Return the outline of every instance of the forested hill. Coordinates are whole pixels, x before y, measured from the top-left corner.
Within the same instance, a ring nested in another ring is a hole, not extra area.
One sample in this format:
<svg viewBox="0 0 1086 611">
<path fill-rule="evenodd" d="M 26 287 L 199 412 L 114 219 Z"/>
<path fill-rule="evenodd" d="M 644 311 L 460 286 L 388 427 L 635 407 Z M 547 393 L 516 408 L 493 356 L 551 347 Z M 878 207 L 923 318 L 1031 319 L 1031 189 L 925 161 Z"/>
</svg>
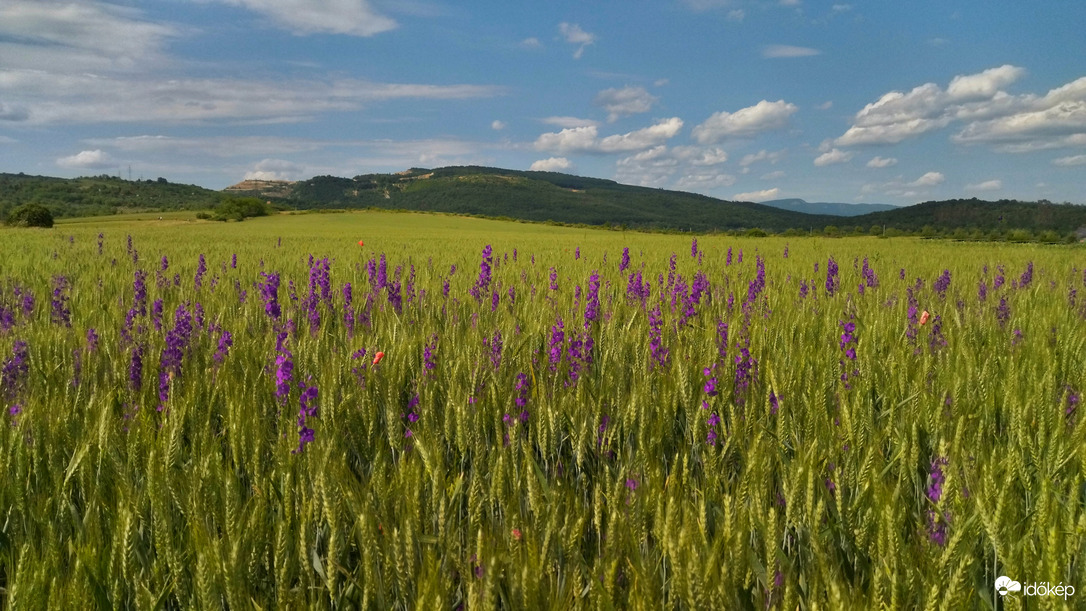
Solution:
<svg viewBox="0 0 1086 611">
<path fill-rule="evenodd" d="M 371 207 L 414 210 L 424 210 L 538 221 L 550 221 L 647 229 L 672 229 L 700 231 L 758 228 L 770 231 L 819 228 L 839 221 L 837 217 L 801 214 L 750 202 L 731 202 L 690 193 L 625 185 L 609 180 L 581 177 L 558 173 L 521 171 L 465 166 L 431 170 L 413 169 L 397 174 L 367 174 L 352 178 L 318 177 L 294 184 L 289 203 L 299 208 L 318 207 L 341 208 Z"/>
<path fill-rule="evenodd" d="M 223 199 L 222 193 L 197 186 L 172 183 L 163 178 L 133 181 L 107 175 L 69 179 L 21 174 L 0 173 L 0 220 L 5 219 L 11 210 L 25 203 L 36 203 L 47 207 L 55 217 L 105 215 L 138 210 L 199 210 L 211 208 Z"/>
<path fill-rule="evenodd" d="M 1086 226 L 1086 206 L 1045 202 L 961 200 L 935 201 L 856 216 L 802 213 L 756 203 L 728 201 L 691 193 L 626 185 L 614 181 L 552 172 L 538 172 L 471 166 L 411 170 L 393 174 L 365 174 L 350 178 L 322 176 L 294 183 L 279 181 L 246 181 L 223 192 L 169 182 L 164 179 L 131 181 L 108 175 L 68 179 L 0 173 L 0 220 L 20 204 L 37 203 L 48 207 L 55 216 L 85 216 L 144 210 L 207 210 L 234 196 L 256 196 L 273 202 L 280 208 L 315 209 L 346 209 L 373 208 L 430 211 L 535 221 L 631 228 L 697 231 L 761 229 L 770 232 L 846 234 L 860 232 L 878 234 L 900 232 L 974 239 L 1041 239 L 1052 241 L 1068 239 Z"/>
</svg>

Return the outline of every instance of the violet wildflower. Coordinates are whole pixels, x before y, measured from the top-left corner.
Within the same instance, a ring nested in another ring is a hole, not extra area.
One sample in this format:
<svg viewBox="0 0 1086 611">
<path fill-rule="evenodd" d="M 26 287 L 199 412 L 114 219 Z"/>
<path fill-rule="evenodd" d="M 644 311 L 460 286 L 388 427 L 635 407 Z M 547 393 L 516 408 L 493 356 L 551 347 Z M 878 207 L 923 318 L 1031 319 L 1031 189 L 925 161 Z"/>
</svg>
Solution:
<svg viewBox="0 0 1086 611">
<path fill-rule="evenodd" d="M 727 251 L 725 263 L 726 266 L 730 266 L 732 263 L 732 247 L 729 247 Z"/>
<path fill-rule="evenodd" d="M 493 262 L 492 251 L 492 247 L 488 244 L 483 248 L 480 266 L 480 272 L 476 282 L 470 292 L 477 302 L 481 301 L 483 296 L 488 293 L 492 277 L 491 267 Z"/>
<path fill-rule="evenodd" d="M 213 356 L 213 360 L 220 365 L 224 360 L 229 350 L 233 343 L 232 333 L 224 330 L 221 334 L 218 343 L 217 349 Z"/>
<path fill-rule="evenodd" d="M 769 397 L 770 409 L 770 415 L 777 415 L 779 408 L 779 397 L 771 390 Z"/>
<path fill-rule="evenodd" d="M 558 291 L 559 288 L 558 283 L 558 274 L 555 268 L 551 266 L 550 271 L 550 283 L 549 287 L 551 291 Z"/>
<path fill-rule="evenodd" d="M 934 354 L 938 352 L 941 348 L 946 346 L 947 342 L 942 331 L 942 323 L 940 315 L 934 315 L 929 340 L 929 350 Z"/>
<path fill-rule="evenodd" d="M 934 281 L 932 286 L 940 298 L 945 298 L 945 295 L 950 285 L 951 277 L 949 270 L 944 269 L 942 275 Z"/>
<path fill-rule="evenodd" d="M 978 285 L 978 300 L 982 302 L 986 301 L 988 290 L 987 282 L 983 278 Z"/>
<path fill-rule="evenodd" d="M 867 287 L 874 288 L 878 286 L 878 277 L 874 270 L 870 267 L 867 256 L 863 261 L 862 276 Z"/>
<path fill-rule="evenodd" d="M 94 352 L 98 349 L 99 336 L 94 328 L 88 328 L 86 335 L 87 347 L 88 352 Z"/>
<path fill-rule="evenodd" d="M 562 357 L 563 347 L 565 338 L 564 329 L 564 325 L 561 317 L 557 317 L 556 324 L 552 326 L 549 348 L 549 356 L 550 368 L 552 372 L 556 372 Z"/>
<path fill-rule="evenodd" d="M 649 326 L 650 348 L 652 360 L 650 364 L 650 368 L 667 366 L 669 349 L 663 346 L 662 337 L 662 330 L 663 320 L 661 311 L 658 304 L 654 309 L 649 312 Z"/>
<path fill-rule="evenodd" d="M 580 249 L 578 245 L 575 250 L 575 260 L 580 258 Z"/>
<path fill-rule="evenodd" d="M 589 278 L 585 312 L 584 316 L 586 329 L 594 322 L 598 320 L 599 316 L 600 303 L 598 295 L 600 286 L 600 280 L 598 271 L 593 271 Z"/>
<path fill-rule="evenodd" d="M 63 276 L 54 276 L 53 281 L 54 288 L 51 306 L 51 322 L 67 327 L 71 327 L 71 314 L 68 304 L 71 285 L 68 279 Z"/>
<path fill-rule="evenodd" d="M 527 374 L 521 372 L 517 374 L 514 389 L 516 393 L 515 402 L 516 406 L 523 409 L 527 406 L 528 398 L 531 386 L 530 379 Z"/>
<path fill-rule="evenodd" d="M 194 286 L 198 291 L 202 286 L 202 279 L 207 270 L 206 262 L 204 254 L 200 253 L 198 261 L 198 266 L 194 280 Z"/>
<path fill-rule="evenodd" d="M 260 272 L 260 276 L 265 280 L 259 287 L 267 315 L 276 320 L 280 319 L 281 311 L 278 301 L 278 293 L 280 282 L 280 278 L 278 273 L 272 273 Z"/>
<path fill-rule="evenodd" d="M 142 344 L 137 344 L 133 346 L 128 371 L 130 388 L 135 392 L 139 392 L 142 388 L 143 358 L 144 348 Z"/>
<path fill-rule="evenodd" d="M 618 272 L 623 273 L 629 266 L 630 262 L 629 251 L 629 247 L 624 247 L 622 257 L 620 261 L 619 268 Z"/>
<path fill-rule="evenodd" d="M 1001 327 L 1005 326 L 1011 315 L 1011 310 L 1005 296 L 1002 296 L 999 305 L 996 309 L 996 317 Z"/>
<path fill-rule="evenodd" d="M 493 338 L 484 338 L 484 346 L 488 348 L 492 367 L 496 372 L 500 367 L 502 355 L 503 339 L 500 330 L 496 330 L 494 334 Z"/>
<path fill-rule="evenodd" d="M 937 505 L 942 498 L 945 479 L 943 468 L 948 464 L 948 460 L 945 456 L 932 461 L 929 476 L 931 482 L 926 491 L 927 497 L 933 505 Z M 928 527 L 928 534 L 931 541 L 940 547 L 945 546 L 949 515 L 940 516 L 933 507 L 927 511 Z"/>
<path fill-rule="evenodd" d="M 838 290 L 839 284 L 838 270 L 839 270 L 837 262 L 831 257 L 827 260 L 827 272 L 825 284 L 826 294 L 832 296 Z"/>
<path fill-rule="evenodd" d="M 5 360 L 0 370 L 0 400 L 7 402 L 14 401 L 27 388 L 29 371 L 29 350 L 26 341 L 16 340 L 13 345 L 11 358 Z"/>
<path fill-rule="evenodd" d="M 427 376 L 433 376 L 433 371 L 436 367 L 434 352 L 436 349 L 438 342 L 438 334 L 432 334 L 430 341 L 424 348 L 423 357 L 423 362 L 424 370 Z"/>
<path fill-rule="evenodd" d="M 1026 269 L 1021 276 L 1018 282 L 1018 288 L 1025 288 L 1031 283 L 1033 276 L 1033 262 L 1028 262 Z"/>
<path fill-rule="evenodd" d="M 694 258 L 698 255 L 698 246 L 696 237 L 692 239 L 691 248 L 691 257 Z"/>
<path fill-rule="evenodd" d="M 104 237 L 103 233 L 100 232 L 97 237 L 98 255 L 102 255 L 103 253 Z"/>
</svg>

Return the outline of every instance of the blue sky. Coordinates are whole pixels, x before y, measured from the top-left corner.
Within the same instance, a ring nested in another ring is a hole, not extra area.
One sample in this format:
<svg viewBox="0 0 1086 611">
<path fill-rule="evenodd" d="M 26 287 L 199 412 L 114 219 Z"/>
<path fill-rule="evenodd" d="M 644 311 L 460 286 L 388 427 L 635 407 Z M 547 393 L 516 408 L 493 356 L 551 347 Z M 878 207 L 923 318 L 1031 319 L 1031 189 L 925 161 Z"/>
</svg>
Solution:
<svg viewBox="0 0 1086 611">
<path fill-rule="evenodd" d="M 794 197 L 815 201 L 909 203 L 955 197 L 1014 198 L 1086 203 L 1086 4 L 1079 0 L 1042 2 L 815 2 L 811 0 L 631 0 L 590 2 L 451 2 L 434 0 L 147 0 L 139 2 L 4 0 L 0 5 L 0 171 L 61 176 L 108 174 L 186 182 L 219 189 L 246 178 L 299 179 L 467 164 L 554 170 L 749 201 Z"/>
</svg>

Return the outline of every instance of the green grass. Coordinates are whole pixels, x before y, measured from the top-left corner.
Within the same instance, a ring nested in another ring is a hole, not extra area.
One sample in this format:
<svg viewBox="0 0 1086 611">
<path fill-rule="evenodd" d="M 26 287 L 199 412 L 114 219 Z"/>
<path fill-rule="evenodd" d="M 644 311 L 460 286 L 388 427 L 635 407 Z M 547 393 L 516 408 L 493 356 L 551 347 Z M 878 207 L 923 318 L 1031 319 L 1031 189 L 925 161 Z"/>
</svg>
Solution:
<svg viewBox="0 0 1086 611">
<path fill-rule="evenodd" d="M 1081 247 L 931 242 L 907 238 L 698 238 L 702 259 L 692 257 L 690 237 L 573 229 L 434 215 L 367 213 L 276 215 L 234 223 L 201 222 L 186 213 L 62 221 L 51 231 L 0 229 L 0 304 L 15 310 L 14 286 L 33 292 L 34 310 L 0 335 L 0 365 L 12 360 L 16 340 L 29 345 L 29 373 L 5 400 L 0 440 L 0 608 L 468 608 L 991 608 L 1025 608 L 1022 594 L 1002 600 L 992 591 L 996 576 L 1086 588 L 1084 569 L 1086 423 L 1065 409 L 1086 387 L 1085 252 Z M 158 411 L 160 359 L 180 305 L 204 311 L 204 325 L 194 331 L 162 411 Z M 384 291 L 372 291 L 365 264 L 382 253 L 405 285 L 414 266 L 414 295 L 397 314 Z M 687 322 L 657 281 L 667 282 L 671 254 L 686 285 L 703 271 L 711 286 Z M 552 372 L 548 347 L 558 316 L 564 321 L 564 350 L 583 331 L 595 341 L 591 359 L 572 383 L 568 351 Z M 331 304 L 321 303 L 315 333 L 306 317 L 311 255 L 331 262 Z M 276 336 L 288 318 L 296 323 L 284 342 L 294 366 L 288 401 L 276 399 Z M 298 450 L 299 381 L 319 390 L 313 442 Z M 471 298 L 483 246 L 492 245 L 498 306 Z M 136 268 L 146 271 L 148 316 L 135 316 L 128 342 L 122 335 Z M 261 271 L 281 274 L 279 324 L 266 315 L 258 286 Z M 71 328 L 50 320 L 55 276 L 70 280 Z M 652 366 L 648 311 L 660 304 L 668 363 Z M 910 342 L 907 292 L 919 277 L 918 306 L 934 315 Z M 735 390 L 736 357 L 747 342 L 758 369 L 747 390 Z M 646 306 L 626 300 L 627 276 L 642 267 L 653 292 Z M 588 279 L 599 269 L 601 318 L 584 327 Z M 855 322 L 856 364 L 843 369 L 842 322 Z M 765 288 L 744 311 L 758 256 L 765 260 Z M 142 390 L 128 384 L 134 345 L 144 346 Z M 828 256 L 840 265 L 840 290 L 830 297 L 824 287 Z M 519 422 L 517 374 L 528 376 L 527 423 Z M 343 283 L 353 285 L 354 335 L 344 323 Z M 946 459 L 938 502 L 930 494 L 933 461 Z M 858 291 L 864 257 L 878 274 L 878 286 Z M 504 340 L 499 368 L 484 343 L 498 331 Z M 221 364 L 214 359 L 222 329 L 234 337 Z M 945 268 L 953 278 L 944 298 L 931 287 Z M 728 324 L 727 355 L 718 356 L 718 321 Z M 706 394 L 704 369 L 713 365 L 719 395 Z M 426 369 L 423 352 L 436 334 L 435 369 Z M 199 254 L 208 262 L 201 289 L 193 285 Z M 151 321 L 152 303 L 163 300 L 162 330 Z M 1035 268 L 1029 286 L 1013 288 L 1030 261 Z M 1063 599 L 1037 598 L 1029 606 L 1063 608 Z M 706 442 L 713 413 L 720 418 L 716 445 Z M 995 311 L 1005 297 L 1011 316 L 1001 325 Z M 630 270 L 617 272 L 624 246 L 630 249 Z M 945 526 L 945 544 L 932 541 L 933 524 Z M 946 345 L 931 344 L 937 316 Z M 86 346 L 90 327 L 99 335 L 97 351 Z M 558 273 L 558 292 L 549 290 L 551 267 Z M 992 288 L 1000 265 L 1007 283 Z M 131 234 L 138 262 L 126 250 Z"/>
</svg>

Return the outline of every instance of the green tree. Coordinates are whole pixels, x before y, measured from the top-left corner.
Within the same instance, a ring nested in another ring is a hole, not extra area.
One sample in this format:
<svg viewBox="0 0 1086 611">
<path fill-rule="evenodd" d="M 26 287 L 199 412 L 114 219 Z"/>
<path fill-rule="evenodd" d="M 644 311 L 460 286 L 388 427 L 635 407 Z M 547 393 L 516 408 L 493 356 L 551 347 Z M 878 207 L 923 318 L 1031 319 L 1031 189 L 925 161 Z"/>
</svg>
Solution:
<svg viewBox="0 0 1086 611">
<path fill-rule="evenodd" d="M 51 228 L 54 223 L 53 216 L 49 210 L 43 206 L 31 203 L 20 206 L 11 212 L 6 221 L 8 225 L 22 227 L 36 227 Z"/>
</svg>

